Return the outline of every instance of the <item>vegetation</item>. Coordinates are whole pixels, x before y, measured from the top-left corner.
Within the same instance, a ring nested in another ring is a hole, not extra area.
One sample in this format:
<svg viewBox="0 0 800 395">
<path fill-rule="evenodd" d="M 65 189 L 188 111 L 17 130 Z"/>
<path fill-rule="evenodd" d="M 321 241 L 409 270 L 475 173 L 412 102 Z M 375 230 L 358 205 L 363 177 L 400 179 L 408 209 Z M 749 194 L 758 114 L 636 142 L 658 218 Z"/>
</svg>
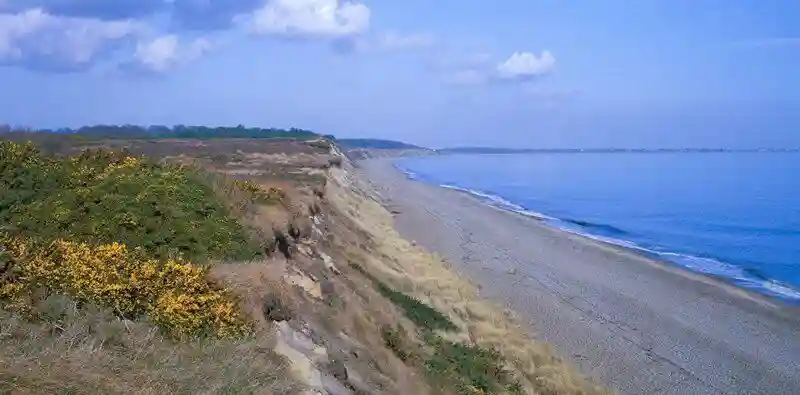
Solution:
<svg viewBox="0 0 800 395">
<path fill-rule="evenodd" d="M 428 330 L 438 330 L 453 331 L 458 329 L 452 321 L 440 312 L 421 302 L 415 298 L 398 291 L 393 290 L 383 283 L 376 281 L 378 291 L 402 310 L 407 317 L 419 327 Z"/>
<path fill-rule="evenodd" d="M 157 395 L 164 394 L 297 394 L 301 389 L 286 370 L 287 362 L 270 351 L 266 340 L 255 336 L 246 336 L 234 339 L 208 337 L 179 342 L 163 335 L 146 319 L 136 321 L 120 320 L 113 309 L 80 302 L 66 296 L 42 294 L 32 299 L 25 313 L 0 309 L 0 388 L 1 394 L 131 394 Z"/>
<path fill-rule="evenodd" d="M 137 256 L 122 244 L 116 243 L 93 246 L 59 240 L 47 245 L 30 245 L 19 239 L 0 236 L 0 245 L 5 246 L 4 280 L 0 288 L 0 298 L 16 302 L 23 311 L 28 304 L 18 302 L 40 288 L 59 294 L 70 295 L 79 301 L 88 302 L 110 308 L 122 317 L 135 318 L 145 315 L 173 335 L 183 337 L 201 334 L 215 334 L 222 337 L 236 337 L 249 331 L 248 323 L 236 308 L 234 301 L 224 292 L 215 288 L 206 278 L 206 273 L 204 269 L 179 259 L 172 259 L 162 262 Z"/>
<path fill-rule="evenodd" d="M 171 127 L 156 125 L 146 127 L 134 125 L 103 125 L 85 126 L 77 129 L 65 128 L 54 130 L 13 129 L 8 126 L 0 126 L 0 134 L 19 133 L 30 133 L 34 132 L 64 135 L 76 135 L 88 139 L 157 139 L 180 138 L 203 139 L 230 138 L 252 138 L 309 140 L 318 138 L 321 136 L 308 130 L 294 128 L 287 129 L 248 127 L 241 125 L 234 127 L 215 127 L 178 125 Z"/>
<path fill-rule="evenodd" d="M 387 325 L 381 328 L 381 337 L 384 341 L 384 345 L 392 351 L 400 360 L 405 362 L 412 358 L 412 353 L 408 349 L 408 341 L 403 334 L 402 328 Z"/>
<path fill-rule="evenodd" d="M 429 339 L 431 345 L 435 350 L 425 362 L 425 369 L 432 382 L 437 382 L 444 386 L 453 388 L 460 395 L 487 394 L 507 392 L 512 393 L 521 393 L 521 386 L 505 368 L 503 359 L 497 351 L 473 345 L 467 345 L 448 341 L 440 338 L 433 337 Z"/>
<path fill-rule="evenodd" d="M 148 317 L 172 335 L 182 337 L 210 334 L 226 337 L 241 335 L 249 331 L 249 326 L 235 307 L 234 300 L 207 280 L 205 269 L 189 261 L 204 262 L 214 258 L 251 259 L 264 251 L 250 239 L 209 187 L 190 168 L 156 164 L 121 153 L 90 150 L 79 156 L 59 159 L 41 155 L 32 144 L 0 142 L 0 222 L 8 225 L 0 237 L 0 297 L 23 311 L 25 298 L 40 289 L 68 295 L 80 302 L 87 302 L 110 308 L 121 317 L 130 318 Z"/>
<path fill-rule="evenodd" d="M 378 292 L 399 307 L 404 313 L 421 331 L 420 335 L 430 349 L 427 356 L 420 359 L 410 351 L 410 340 L 406 339 L 401 327 L 384 326 L 381 330 L 381 336 L 386 346 L 401 360 L 405 362 L 423 360 L 423 367 L 431 383 L 440 389 L 453 391 L 459 395 L 491 394 L 500 393 L 521 393 L 521 385 L 505 367 L 505 361 L 497 351 L 474 345 L 467 345 L 446 340 L 435 334 L 435 330 L 454 331 L 459 328 L 442 313 L 410 296 L 394 290 L 370 274 L 361 265 L 351 264 L 354 269 L 372 281 Z"/>
<path fill-rule="evenodd" d="M 429 331 L 439 330 L 454 331 L 459 328 L 452 321 L 439 311 L 421 302 L 415 298 L 393 289 L 367 272 L 364 268 L 356 264 L 350 265 L 363 275 L 371 280 L 379 293 L 388 299 L 403 311 L 406 316 L 420 328 Z"/>
<path fill-rule="evenodd" d="M 9 225 L 14 233 L 47 241 L 62 239 L 98 243 L 118 242 L 143 249 L 158 259 L 179 254 L 189 259 L 201 261 L 215 258 L 252 259 L 263 253 L 259 245 L 250 239 L 243 228 L 234 220 L 212 190 L 197 172 L 188 167 L 161 165 L 121 153 L 102 151 L 87 151 L 76 157 L 58 159 L 41 155 L 32 144 L 19 144 L 0 140 L 0 222 Z"/>
</svg>

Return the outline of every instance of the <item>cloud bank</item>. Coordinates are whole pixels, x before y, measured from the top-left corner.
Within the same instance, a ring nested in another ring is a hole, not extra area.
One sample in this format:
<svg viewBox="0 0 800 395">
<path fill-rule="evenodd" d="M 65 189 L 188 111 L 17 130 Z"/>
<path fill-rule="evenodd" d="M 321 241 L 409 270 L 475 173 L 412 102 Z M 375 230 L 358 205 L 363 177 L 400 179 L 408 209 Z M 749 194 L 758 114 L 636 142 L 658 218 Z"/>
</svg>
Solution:
<svg viewBox="0 0 800 395">
<path fill-rule="evenodd" d="M 208 53 L 210 38 L 224 30 L 240 30 L 259 36 L 315 40 L 338 40 L 354 38 L 366 33 L 370 25 L 370 9 L 362 3 L 351 0 L 230 0 L 224 1 L 190 0 L 0 0 L 0 65 L 12 65 L 44 71 L 77 71 L 89 69 L 99 62 L 110 61 L 128 65 L 132 63 L 154 72 L 164 72 L 197 59 Z M 391 45 L 401 46 L 396 40 Z"/>
</svg>

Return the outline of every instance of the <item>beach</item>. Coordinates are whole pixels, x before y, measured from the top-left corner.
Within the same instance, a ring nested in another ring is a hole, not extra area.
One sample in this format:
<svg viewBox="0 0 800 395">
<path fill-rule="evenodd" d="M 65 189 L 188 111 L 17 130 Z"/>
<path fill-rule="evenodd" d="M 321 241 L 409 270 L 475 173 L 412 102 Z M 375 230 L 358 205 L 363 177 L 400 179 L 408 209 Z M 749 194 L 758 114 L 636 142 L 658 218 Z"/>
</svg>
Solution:
<svg viewBox="0 0 800 395">
<path fill-rule="evenodd" d="M 464 193 L 410 180 L 393 166 L 391 159 L 371 159 L 358 162 L 360 175 L 372 183 L 388 209 L 395 214 L 394 224 L 401 235 L 445 259 L 459 272 L 481 288 L 481 294 L 514 310 L 524 321 L 533 336 L 550 344 L 558 355 L 578 366 L 585 374 L 623 394 L 793 394 L 800 391 L 800 321 L 797 308 L 733 286 L 714 278 L 690 272 L 622 248 L 549 227 L 536 219 L 491 207 Z"/>
</svg>

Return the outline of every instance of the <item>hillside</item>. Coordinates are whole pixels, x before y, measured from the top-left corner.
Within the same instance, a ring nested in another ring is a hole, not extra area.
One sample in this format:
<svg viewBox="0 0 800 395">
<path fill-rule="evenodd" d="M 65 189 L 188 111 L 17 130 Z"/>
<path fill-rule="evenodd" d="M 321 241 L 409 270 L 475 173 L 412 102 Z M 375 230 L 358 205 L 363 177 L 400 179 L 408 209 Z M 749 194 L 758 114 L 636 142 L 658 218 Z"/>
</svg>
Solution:
<svg viewBox="0 0 800 395">
<path fill-rule="evenodd" d="M 0 392 L 17 394 L 50 393 L 233 394 L 469 394 L 512 393 L 584 394 L 601 393 L 536 342 L 526 337 L 504 312 L 479 297 L 476 289 L 450 272 L 445 263 L 398 237 L 391 227 L 391 215 L 357 177 L 349 160 L 326 138 L 309 140 L 235 139 L 102 139 L 61 141 L 49 155 L 29 143 L 0 141 L 0 356 Z"/>
</svg>

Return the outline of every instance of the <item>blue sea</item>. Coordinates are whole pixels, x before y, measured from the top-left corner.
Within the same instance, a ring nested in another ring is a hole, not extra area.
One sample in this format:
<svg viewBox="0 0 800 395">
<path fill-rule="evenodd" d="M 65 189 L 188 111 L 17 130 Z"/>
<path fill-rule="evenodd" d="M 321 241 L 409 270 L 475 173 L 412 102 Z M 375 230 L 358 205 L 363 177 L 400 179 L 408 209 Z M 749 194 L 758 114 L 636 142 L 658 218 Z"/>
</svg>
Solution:
<svg viewBox="0 0 800 395">
<path fill-rule="evenodd" d="M 795 303 L 800 303 L 800 153 L 539 153 L 504 155 L 448 155 L 399 159 L 395 165 L 414 179 L 470 193 L 490 205 L 527 215 L 541 218 L 552 226 L 641 251 L 687 269 L 723 278 L 734 284 Z"/>
</svg>

